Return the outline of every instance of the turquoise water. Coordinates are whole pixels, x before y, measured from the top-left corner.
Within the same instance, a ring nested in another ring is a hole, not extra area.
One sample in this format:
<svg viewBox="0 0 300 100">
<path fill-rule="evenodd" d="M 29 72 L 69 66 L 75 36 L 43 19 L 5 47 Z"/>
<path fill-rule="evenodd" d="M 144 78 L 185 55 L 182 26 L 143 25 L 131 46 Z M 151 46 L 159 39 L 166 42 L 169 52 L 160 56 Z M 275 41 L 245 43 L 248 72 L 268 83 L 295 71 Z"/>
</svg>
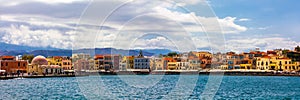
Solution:
<svg viewBox="0 0 300 100">
<path fill-rule="evenodd" d="M 1 89 L 0 94 L 1 99 L 76 99 L 123 99 L 179 99 L 183 97 L 186 99 L 199 99 L 203 97 L 205 87 L 207 84 L 209 77 L 207 76 L 185 75 L 146 76 L 124 76 L 103 76 L 99 77 L 95 76 L 90 77 L 56 78 L 19 79 L 7 80 L 0 80 L 0 85 Z M 213 99 L 300 99 L 300 77 L 291 77 L 269 76 L 224 76 L 220 85 L 215 85 L 218 87 L 207 89 L 210 91 L 216 90 L 216 93 L 209 96 L 213 96 Z M 216 84 L 217 81 L 213 81 L 209 84 Z"/>
</svg>

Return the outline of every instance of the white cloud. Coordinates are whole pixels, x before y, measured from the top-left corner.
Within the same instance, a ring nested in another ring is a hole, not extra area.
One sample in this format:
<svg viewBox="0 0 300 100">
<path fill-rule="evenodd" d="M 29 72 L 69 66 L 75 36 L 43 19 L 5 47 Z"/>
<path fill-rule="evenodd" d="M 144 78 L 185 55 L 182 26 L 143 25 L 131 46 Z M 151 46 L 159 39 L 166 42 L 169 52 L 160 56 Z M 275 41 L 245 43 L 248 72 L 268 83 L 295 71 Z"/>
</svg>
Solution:
<svg viewBox="0 0 300 100">
<path fill-rule="evenodd" d="M 6 15 L 2 14 L 4 15 L 0 15 L 0 19 L 4 21 L 19 23 L 26 23 L 32 26 L 36 26 L 49 27 L 56 27 L 65 28 L 74 29 L 75 27 L 76 26 L 71 26 L 67 24 L 76 24 L 76 21 L 79 19 L 71 18 L 66 19 L 64 18 L 55 18 L 46 16 L 38 15 L 22 15 L 18 14 L 12 15 Z"/>
<path fill-rule="evenodd" d="M 0 5 L 5 6 L 16 6 L 27 3 L 34 2 L 38 2 L 48 4 L 68 4 L 76 2 L 88 2 L 91 0 L 1 0 L 0 3 Z"/>
<path fill-rule="evenodd" d="M 253 50 L 258 47 L 262 50 L 270 50 L 283 48 L 287 49 L 291 49 L 295 46 L 299 45 L 300 43 L 296 41 L 291 40 L 286 38 L 280 37 L 263 37 L 259 38 L 251 37 L 253 38 L 247 37 L 249 38 L 237 38 L 225 41 L 227 42 L 227 49 L 230 51 L 243 52 L 241 51 Z"/>
<path fill-rule="evenodd" d="M 238 25 L 234 23 L 236 19 L 235 17 L 226 17 L 223 19 L 219 19 L 219 21 L 224 33 L 238 33 L 246 31 L 247 29 L 246 27 Z"/>
<path fill-rule="evenodd" d="M 246 21 L 250 21 L 252 19 L 244 18 L 240 18 L 242 19 L 237 20 L 241 22 Z"/>
<path fill-rule="evenodd" d="M 230 34 L 235 33 L 235 34 L 246 31 L 246 27 L 239 25 L 235 23 L 236 19 L 235 17 L 227 17 L 223 18 L 198 16 L 195 12 L 182 12 L 173 4 L 167 2 L 163 3 L 156 1 L 147 2 L 143 1 L 136 1 L 130 4 L 123 6 L 108 17 L 107 22 L 102 27 L 107 27 L 97 34 L 101 21 L 108 15 L 104 12 L 99 13 L 99 9 L 104 9 L 112 2 L 125 2 L 123 1 L 95 1 L 100 3 L 96 7 L 98 8 L 93 10 L 91 16 L 81 16 L 91 21 L 87 21 L 77 27 L 77 32 L 73 31 L 78 20 L 76 17 L 58 18 L 45 15 L 33 14 L 1 14 L 1 20 L 6 21 L 7 27 L 1 27 L 0 30 L 4 33 L 1 41 L 7 43 L 34 46 L 48 46 L 60 48 L 71 48 L 73 42 L 78 47 L 91 47 L 95 46 L 100 47 L 107 47 L 112 46 L 115 38 L 120 38 L 117 36 L 121 36 L 121 41 L 117 48 L 125 48 L 121 46 L 128 44 L 128 39 L 134 39 L 140 36 L 132 33 L 142 34 L 150 32 L 156 32 L 166 34 L 173 34 L 171 38 L 176 39 L 179 45 L 186 46 L 179 43 L 192 43 L 191 40 L 194 40 L 196 46 L 201 47 L 210 46 L 204 43 L 208 40 L 202 39 L 197 39 L 201 37 L 193 37 L 187 41 L 183 37 L 189 37 L 189 33 L 194 33 L 205 34 L 205 32 L 217 32 L 221 33 L 220 24 L 225 34 L 226 33 Z M 141 40 L 145 45 L 140 45 L 145 48 L 149 47 L 154 48 L 156 46 L 165 46 L 163 38 L 155 38 L 157 39 Z M 36 0 L 33 2 L 42 2 L 48 4 L 66 4 L 76 2 L 76 0 L 64 1 L 44 1 Z M 16 2 L 16 6 L 21 5 L 26 2 Z M 188 3 L 192 5 L 200 2 L 192 0 L 193 2 Z M 203 27 L 196 21 L 197 19 Z M 33 29 L 37 27 L 42 27 L 38 29 Z M 191 46 L 185 48 L 195 48 Z M 72 42 L 72 39 L 77 40 Z M 14 1 L 10 2 L 14 4 Z M 159 45 L 152 45 L 157 44 Z"/>
<path fill-rule="evenodd" d="M 21 25 L 18 26 L 12 25 L 10 27 L 2 28 L 1 27 L 0 32 L 5 32 L 5 34 L 2 34 L 1 41 L 2 42 L 8 43 L 10 44 L 23 45 L 37 47 L 47 47 L 62 48 L 64 49 L 73 47 L 71 46 L 72 42 L 70 38 L 70 35 L 63 35 L 63 33 L 61 31 L 52 29 L 46 30 L 31 30 L 29 26 Z M 68 31 L 65 33 L 70 33 L 73 31 Z"/>
</svg>

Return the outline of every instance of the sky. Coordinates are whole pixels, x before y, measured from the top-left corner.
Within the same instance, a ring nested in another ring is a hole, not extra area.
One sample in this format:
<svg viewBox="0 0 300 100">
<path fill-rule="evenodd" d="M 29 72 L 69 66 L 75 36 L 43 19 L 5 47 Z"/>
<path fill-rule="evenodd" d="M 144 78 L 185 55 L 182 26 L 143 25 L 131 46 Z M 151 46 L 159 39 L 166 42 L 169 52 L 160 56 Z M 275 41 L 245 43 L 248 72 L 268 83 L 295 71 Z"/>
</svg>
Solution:
<svg viewBox="0 0 300 100">
<path fill-rule="evenodd" d="M 207 0 L 163 0 L 159 1 L 135 0 L 72 0 L 0 0 L 0 42 L 11 44 L 36 47 L 49 47 L 65 49 L 91 48 L 98 47 L 98 48 L 111 47 L 123 49 L 169 49 L 181 51 L 206 50 L 215 52 L 220 51 L 231 51 L 240 52 L 252 50 L 256 48 L 263 50 L 269 50 L 281 48 L 287 49 L 291 49 L 300 44 L 299 37 L 300 15 L 299 8 L 300 0 Z"/>
</svg>

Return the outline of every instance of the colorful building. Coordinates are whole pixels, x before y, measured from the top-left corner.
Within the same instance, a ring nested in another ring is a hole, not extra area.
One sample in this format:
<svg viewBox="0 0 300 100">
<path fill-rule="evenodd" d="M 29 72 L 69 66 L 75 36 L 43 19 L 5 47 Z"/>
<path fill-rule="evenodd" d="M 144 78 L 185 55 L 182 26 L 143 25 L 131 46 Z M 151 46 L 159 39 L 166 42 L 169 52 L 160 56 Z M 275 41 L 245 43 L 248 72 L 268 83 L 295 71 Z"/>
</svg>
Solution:
<svg viewBox="0 0 300 100">
<path fill-rule="evenodd" d="M 153 65 L 153 67 L 156 67 L 153 69 L 158 70 L 165 70 L 164 65 L 163 59 L 161 58 L 154 58 Z"/>
<path fill-rule="evenodd" d="M 177 69 L 176 68 L 176 64 L 177 64 L 175 59 L 171 57 L 164 57 L 163 60 L 164 69 L 169 70 Z"/>
<path fill-rule="evenodd" d="M 27 70 L 28 70 L 27 72 L 32 75 L 32 74 L 36 75 L 35 74 L 39 75 L 54 74 L 62 74 L 63 72 L 63 68 L 60 66 L 59 66 L 59 63 L 48 62 L 48 60 L 43 56 L 38 56 L 34 57 L 31 63 L 28 67 Z M 52 64 L 58 64 L 58 65 L 50 65 Z"/>
<path fill-rule="evenodd" d="M 26 60 L 15 60 L 17 59 L 13 56 L 1 56 L 0 59 L 0 70 L 4 70 L 8 73 L 26 73 L 27 71 L 28 61 Z"/>
<path fill-rule="evenodd" d="M 188 70 L 200 70 L 203 69 L 199 66 L 201 66 L 201 62 L 199 58 L 191 56 L 189 58 L 189 66 Z"/>
<path fill-rule="evenodd" d="M 256 60 L 256 68 L 260 70 L 267 70 L 272 69 L 268 66 L 270 65 L 270 61 L 271 57 L 269 56 L 265 56 L 261 57 L 257 57 Z"/>
<path fill-rule="evenodd" d="M 95 55 L 94 58 L 94 65 L 96 70 L 104 70 L 104 56 L 102 55 Z"/>
<path fill-rule="evenodd" d="M 141 50 L 138 56 L 134 58 L 134 69 L 150 69 L 150 58 L 147 58 L 143 56 L 142 52 Z"/>
<path fill-rule="evenodd" d="M 136 57 L 132 56 L 126 56 L 126 59 L 127 67 L 125 68 L 130 69 L 134 69 L 134 58 Z"/>
</svg>

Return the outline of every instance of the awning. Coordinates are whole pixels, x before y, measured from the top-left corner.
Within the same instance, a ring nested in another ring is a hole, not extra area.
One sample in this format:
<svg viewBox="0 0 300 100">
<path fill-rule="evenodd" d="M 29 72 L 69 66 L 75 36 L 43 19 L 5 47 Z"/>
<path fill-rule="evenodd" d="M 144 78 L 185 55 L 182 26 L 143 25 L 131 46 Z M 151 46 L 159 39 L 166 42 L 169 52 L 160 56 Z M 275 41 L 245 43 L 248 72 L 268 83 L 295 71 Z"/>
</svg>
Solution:
<svg viewBox="0 0 300 100">
<path fill-rule="evenodd" d="M 0 70 L 0 72 L 6 72 L 6 70 Z"/>
<path fill-rule="evenodd" d="M 64 72 L 74 72 L 74 70 L 64 70 Z"/>
<path fill-rule="evenodd" d="M 43 68 L 47 68 L 56 69 L 61 69 L 62 67 L 58 65 L 43 65 L 39 67 Z"/>
</svg>

